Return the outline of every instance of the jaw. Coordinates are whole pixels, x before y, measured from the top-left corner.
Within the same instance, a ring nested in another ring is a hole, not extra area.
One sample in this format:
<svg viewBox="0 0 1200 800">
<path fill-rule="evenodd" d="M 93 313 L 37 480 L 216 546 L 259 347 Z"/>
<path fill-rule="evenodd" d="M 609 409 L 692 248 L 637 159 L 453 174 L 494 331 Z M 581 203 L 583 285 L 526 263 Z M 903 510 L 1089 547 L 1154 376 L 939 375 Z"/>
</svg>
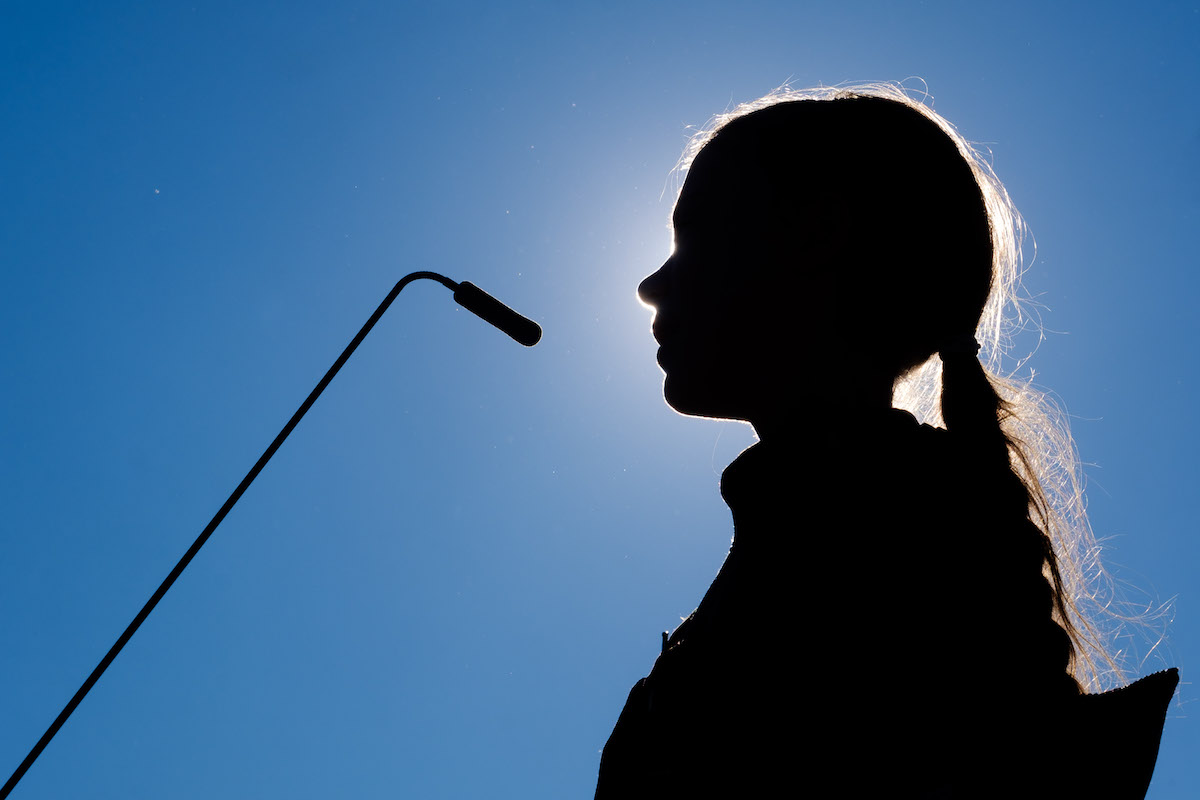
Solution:
<svg viewBox="0 0 1200 800">
<path fill-rule="evenodd" d="M 752 383 L 729 376 L 719 376 L 710 371 L 696 370 L 687 370 L 676 367 L 666 371 L 663 387 L 664 398 L 668 405 L 679 413 L 689 416 L 746 421 L 751 421 L 756 415 L 756 407 L 761 406 L 765 394 Z"/>
</svg>

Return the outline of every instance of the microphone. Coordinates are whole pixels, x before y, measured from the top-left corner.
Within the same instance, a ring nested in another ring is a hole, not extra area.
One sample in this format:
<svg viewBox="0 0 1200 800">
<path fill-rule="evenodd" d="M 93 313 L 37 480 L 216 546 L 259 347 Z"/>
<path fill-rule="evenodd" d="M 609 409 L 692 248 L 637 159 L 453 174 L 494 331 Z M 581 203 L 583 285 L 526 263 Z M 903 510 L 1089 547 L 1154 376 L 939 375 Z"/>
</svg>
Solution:
<svg viewBox="0 0 1200 800">
<path fill-rule="evenodd" d="M 460 305 L 508 335 L 519 343 L 527 347 L 531 347 L 538 343 L 542 335 L 541 326 L 520 314 L 469 282 L 458 282 L 453 294 L 454 300 Z"/>
<path fill-rule="evenodd" d="M 457 283 L 442 275 L 427 270 L 408 274 L 399 280 L 238 485 L 169 574 L 104 656 L 0 790 L 0 800 L 5 800 L 17 784 L 96 683 L 248 488 L 405 286 L 417 279 L 432 279 L 452 290 L 456 301 L 462 306 L 507 334 L 521 344 L 531 348 L 541 339 L 542 331 L 539 325 L 516 312 L 469 282 Z"/>
</svg>

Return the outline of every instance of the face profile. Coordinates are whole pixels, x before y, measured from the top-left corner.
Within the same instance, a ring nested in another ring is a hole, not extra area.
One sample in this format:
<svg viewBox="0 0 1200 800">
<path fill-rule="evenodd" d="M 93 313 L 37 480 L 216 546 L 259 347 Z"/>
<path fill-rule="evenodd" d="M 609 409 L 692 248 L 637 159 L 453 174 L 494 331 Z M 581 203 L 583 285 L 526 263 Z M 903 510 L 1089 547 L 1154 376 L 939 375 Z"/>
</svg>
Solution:
<svg viewBox="0 0 1200 800">
<path fill-rule="evenodd" d="M 762 196 L 762 180 L 727 148 L 706 147 L 689 170 L 673 214 L 674 249 L 665 263 L 638 286 L 640 300 L 655 309 L 653 336 L 660 346 L 657 359 L 664 372 L 664 398 L 673 409 L 687 415 L 741 420 L 761 424 L 792 391 L 794 375 L 786 366 L 794 356 L 788 341 L 803 338 L 802 329 L 814 321 L 814 311 L 800 319 L 788 286 L 803 267 L 794 242 L 790 253 L 779 247 L 779 236 L 766 226 L 756 198 Z"/>
</svg>

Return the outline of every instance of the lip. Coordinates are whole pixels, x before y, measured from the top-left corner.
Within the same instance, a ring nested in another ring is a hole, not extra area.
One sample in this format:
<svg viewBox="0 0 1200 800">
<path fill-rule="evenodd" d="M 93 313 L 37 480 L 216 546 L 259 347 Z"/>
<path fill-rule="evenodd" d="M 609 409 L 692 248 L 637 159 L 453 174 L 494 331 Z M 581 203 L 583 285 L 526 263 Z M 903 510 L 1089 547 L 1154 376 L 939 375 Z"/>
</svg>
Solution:
<svg viewBox="0 0 1200 800">
<path fill-rule="evenodd" d="M 656 342 L 657 342 L 662 346 L 664 337 L 664 333 L 662 325 L 661 326 L 657 320 L 652 325 L 652 335 Z"/>
</svg>

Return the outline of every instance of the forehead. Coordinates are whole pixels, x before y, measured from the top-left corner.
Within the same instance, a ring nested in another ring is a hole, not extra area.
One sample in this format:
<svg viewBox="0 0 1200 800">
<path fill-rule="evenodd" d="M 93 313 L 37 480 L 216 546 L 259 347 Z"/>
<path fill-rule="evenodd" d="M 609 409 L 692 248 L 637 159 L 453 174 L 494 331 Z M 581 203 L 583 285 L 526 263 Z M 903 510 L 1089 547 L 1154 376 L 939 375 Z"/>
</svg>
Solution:
<svg viewBox="0 0 1200 800">
<path fill-rule="evenodd" d="M 736 206 L 736 195 L 740 194 L 737 177 L 738 172 L 731 160 L 718 150 L 709 146 L 701 151 L 689 169 L 674 209 L 673 221 L 676 228 L 691 228 L 712 223 L 715 219 L 727 217 L 729 212 Z"/>
<path fill-rule="evenodd" d="M 762 211 L 769 191 L 761 171 L 734 149 L 727 146 L 713 146 L 719 143 L 715 142 L 702 149 L 689 168 L 673 214 L 674 228 L 695 229 L 721 222 L 750 221 Z"/>
</svg>

